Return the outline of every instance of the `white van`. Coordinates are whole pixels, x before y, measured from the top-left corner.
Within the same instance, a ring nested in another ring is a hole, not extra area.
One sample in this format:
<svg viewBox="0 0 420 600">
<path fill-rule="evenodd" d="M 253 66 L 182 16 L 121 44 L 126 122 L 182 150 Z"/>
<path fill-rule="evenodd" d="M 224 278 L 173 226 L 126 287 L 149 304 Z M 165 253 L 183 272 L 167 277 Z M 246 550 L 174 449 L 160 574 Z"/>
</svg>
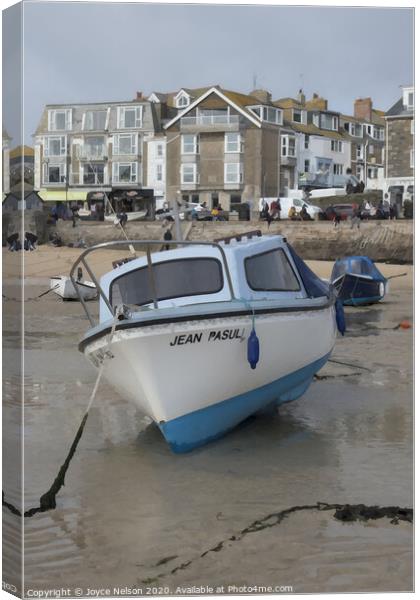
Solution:
<svg viewBox="0 0 420 600">
<path fill-rule="evenodd" d="M 302 209 L 304 205 L 308 213 L 312 219 L 317 220 L 319 219 L 319 215 L 323 212 L 321 208 L 299 198 L 280 197 L 280 203 L 281 207 L 280 216 L 281 219 L 288 219 L 289 209 L 294 206 L 298 214 Z M 277 201 L 277 198 L 260 198 L 259 206 L 260 213 L 263 206 L 264 199 L 267 202 L 269 207 L 273 201 Z"/>
</svg>

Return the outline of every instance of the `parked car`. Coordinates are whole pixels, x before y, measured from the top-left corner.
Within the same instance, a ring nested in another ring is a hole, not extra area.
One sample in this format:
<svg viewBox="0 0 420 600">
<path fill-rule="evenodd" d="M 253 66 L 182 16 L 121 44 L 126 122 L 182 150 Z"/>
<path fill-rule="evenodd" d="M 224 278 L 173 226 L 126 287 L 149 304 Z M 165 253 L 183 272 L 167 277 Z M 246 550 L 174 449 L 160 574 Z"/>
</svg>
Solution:
<svg viewBox="0 0 420 600">
<path fill-rule="evenodd" d="M 345 220 L 350 219 L 353 213 L 353 204 L 337 204 L 333 205 L 329 205 L 325 211 L 326 218 L 329 220 L 334 220 L 334 216 L 337 215 L 342 219 L 340 220 Z"/>
<path fill-rule="evenodd" d="M 385 201 L 381 206 L 375 206 L 373 205 L 366 208 L 366 206 L 361 209 L 361 215 L 362 219 L 389 219 L 390 215 L 390 206 L 389 202 Z"/>
</svg>

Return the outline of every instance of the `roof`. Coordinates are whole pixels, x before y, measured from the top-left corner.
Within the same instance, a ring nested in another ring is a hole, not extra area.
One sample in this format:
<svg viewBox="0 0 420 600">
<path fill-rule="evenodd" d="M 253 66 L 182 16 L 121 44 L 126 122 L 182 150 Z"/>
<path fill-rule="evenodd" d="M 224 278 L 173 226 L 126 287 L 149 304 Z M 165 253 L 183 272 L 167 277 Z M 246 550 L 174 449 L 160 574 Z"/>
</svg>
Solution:
<svg viewBox="0 0 420 600">
<path fill-rule="evenodd" d="M 224 100 L 229 104 L 233 104 L 239 111 L 258 127 L 261 127 L 261 122 L 253 111 L 248 107 L 256 105 L 265 105 L 258 98 L 248 95 L 220 88 L 220 86 L 213 86 L 208 88 L 193 102 L 170 121 L 164 125 L 165 130 L 172 125 L 211 94 L 214 93 Z"/>
<path fill-rule="evenodd" d="M 409 109 L 404 106 L 402 97 L 385 113 L 385 118 L 392 117 L 413 117 L 414 113 L 413 109 Z"/>
<path fill-rule="evenodd" d="M 298 108 L 302 110 L 306 109 L 304 105 L 294 98 L 287 97 L 285 98 L 281 98 L 273 102 L 274 105 L 279 107 L 282 108 Z"/>
<path fill-rule="evenodd" d="M 18 146 L 11 150 L 9 155 L 11 160 L 12 159 L 24 156 L 29 156 L 34 157 L 34 149 L 31 147 L 25 145 L 23 146 Z"/>
<path fill-rule="evenodd" d="M 347 133 L 343 129 L 339 129 L 339 131 L 328 130 L 319 128 L 312 124 L 306 124 L 308 125 L 287 121 L 285 121 L 285 124 L 295 131 L 309 135 L 314 135 L 323 137 L 327 137 L 331 139 L 343 140 L 347 140 L 351 139 Z"/>
</svg>

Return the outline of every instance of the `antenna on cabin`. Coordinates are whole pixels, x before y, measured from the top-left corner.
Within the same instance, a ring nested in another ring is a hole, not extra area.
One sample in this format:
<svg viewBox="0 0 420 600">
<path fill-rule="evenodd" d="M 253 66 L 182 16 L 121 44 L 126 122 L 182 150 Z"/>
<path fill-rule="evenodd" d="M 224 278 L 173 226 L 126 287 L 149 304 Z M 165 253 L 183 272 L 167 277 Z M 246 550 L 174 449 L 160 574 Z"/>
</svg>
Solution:
<svg viewBox="0 0 420 600">
<path fill-rule="evenodd" d="M 302 73 L 299 74 L 300 84 L 300 88 L 303 92 L 304 86 L 304 74 Z"/>
</svg>

